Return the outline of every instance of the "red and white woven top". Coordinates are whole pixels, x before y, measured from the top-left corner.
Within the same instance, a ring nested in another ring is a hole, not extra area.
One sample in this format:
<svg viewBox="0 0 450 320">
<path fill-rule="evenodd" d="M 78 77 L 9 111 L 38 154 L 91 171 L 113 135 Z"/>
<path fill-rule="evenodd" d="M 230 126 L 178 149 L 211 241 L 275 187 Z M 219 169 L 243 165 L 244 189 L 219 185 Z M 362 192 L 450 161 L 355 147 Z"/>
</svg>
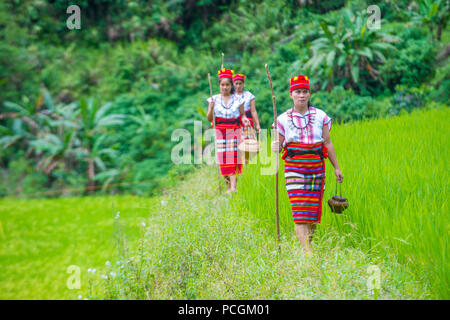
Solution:
<svg viewBox="0 0 450 320">
<path fill-rule="evenodd" d="M 284 145 L 291 142 L 311 144 L 323 142 L 322 131 L 324 125 L 327 125 L 330 131 L 332 124 L 332 120 L 325 112 L 318 108 L 310 107 L 307 112 L 303 115 L 296 111 L 292 108 L 286 111 L 277 118 L 277 127 L 279 134 L 285 136 Z M 275 128 L 273 124 L 271 128 Z"/>
</svg>

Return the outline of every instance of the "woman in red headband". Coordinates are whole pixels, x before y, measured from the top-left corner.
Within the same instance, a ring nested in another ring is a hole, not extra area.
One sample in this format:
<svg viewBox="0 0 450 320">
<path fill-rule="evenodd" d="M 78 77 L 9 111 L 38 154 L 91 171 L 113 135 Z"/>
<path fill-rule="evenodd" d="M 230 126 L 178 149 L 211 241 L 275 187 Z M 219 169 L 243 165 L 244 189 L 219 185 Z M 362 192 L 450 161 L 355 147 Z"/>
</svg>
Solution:
<svg viewBox="0 0 450 320">
<path fill-rule="evenodd" d="M 222 68 L 224 69 L 218 71 L 220 94 L 215 95 L 211 98 L 207 99 L 209 106 L 207 114 L 208 121 L 212 122 L 214 113 L 216 120 L 215 126 L 216 130 L 216 153 L 218 157 L 220 169 L 222 175 L 227 183 L 228 188 L 227 193 L 231 193 L 236 191 L 236 184 L 237 180 L 236 175 L 242 173 L 242 162 L 238 148 L 241 138 L 241 132 L 240 128 L 242 124 L 247 126 L 251 124 L 245 115 L 244 108 L 244 100 L 234 93 L 232 80 L 233 70 Z"/>
<path fill-rule="evenodd" d="M 256 128 L 257 133 L 259 134 L 261 129 L 260 128 L 260 124 L 257 113 L 255 105 L 255 96 L 250 92 L 244 90 L 244 81 L 246 76 L 242 74 L 234 74 L 233 77 L 233 84 L 236 90 L 236 94 L 242 98 L 245 101 L 244 106 L 244 110 L 247 118 L 249 119 L 251 127 Z"/>
<path fill-rule="evenodd" d="M 310 102 L 310 88 L 308 76 L 299 75 L 290 79 L 290 96 L 293 101 L 293 106 L 277 118 L 277 128 L 279 135 L 279 141 L 272 142 L 272 150 L 280 152 L 284 148 L 283 159 L 285 163 L 285 179 L 288 195 L 290 200 L 296 235 L 302 246 L 310 253 L 310 242 L 316 226 L 321 221 L 322 207 L 322 201 L 325 184 L 325 164 L 324 159 L 328 157 L 335 169 L 334 171 L 338 182 L 343 182 L 343 176 L 340 170 L 335 151 L 330 136 L 332 120 L 325 112 L 312 106 Z"/>
<path fill-rule="evenodd" d="M 253 138 L 253 131 L 249 128 L 256 128 L 257 133 L 260 134 L 260 125 L 255 105 L 255 97 L 252 93 L 248 91 L 244 91 L 244 81 L 246 76 L 242 74 L 234 74 L 233 77 L 233 84 L 236 90 L 236 94 L 244 100 L 244 111 L 246 116 L 250 122 L 250 127 L 242 126 L 241 131 L 242 129 L 243 139 L 250 137 Z M 248 163 L 251 155 L 247 152 L 244 153 L 245 159 L 245 163 Z"/>
</svg>

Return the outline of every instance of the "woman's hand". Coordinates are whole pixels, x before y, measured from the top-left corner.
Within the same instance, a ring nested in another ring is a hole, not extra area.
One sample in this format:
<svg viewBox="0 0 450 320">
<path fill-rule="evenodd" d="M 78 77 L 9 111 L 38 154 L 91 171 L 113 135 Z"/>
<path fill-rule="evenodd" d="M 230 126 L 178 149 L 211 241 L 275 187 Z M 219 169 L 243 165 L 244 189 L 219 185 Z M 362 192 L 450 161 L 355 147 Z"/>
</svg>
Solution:
<svg viewBox="0 0 450 320">
<path fill-rule="evenodd" d="M 256 131 L 258 134 L 259 135 L 261 131 L 261 129 L 259 125 L 256 126 Z"/>
<path fill-rule="evenodd" d="M 244 114 L 242 117 L 242 121 L 243 125 L 247 127 L 250 126 L 251 123 L 250 122 L 246 116 Z"/>
<path fill-rule="evenodd" d="M 341 171 L 339 170 L 341 169 L 335 169 L 335 173 L 337 180 L 337 182 L 342 183 L 343 181 L 343 175 Z"/>
</svg>

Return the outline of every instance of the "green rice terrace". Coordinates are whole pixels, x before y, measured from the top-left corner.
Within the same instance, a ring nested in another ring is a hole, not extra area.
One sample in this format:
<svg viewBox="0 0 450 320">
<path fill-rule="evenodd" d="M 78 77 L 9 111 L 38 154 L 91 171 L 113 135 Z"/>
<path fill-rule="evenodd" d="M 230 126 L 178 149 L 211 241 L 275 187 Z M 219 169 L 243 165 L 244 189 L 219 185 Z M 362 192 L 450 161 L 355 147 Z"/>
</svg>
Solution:
<svg viewBox="0 0 450 320">
<path fill-rule="evenodd" d="M 284 185 L 282 160 L 279 173 L 281 239 L 278 250 L 275 227 L 274 176 L 261 175 L 262 164 L 248 164 L 239 178 L 238 192 L 231 197 L 218 193 L 215 167 L 201 165 L 161 195 L 150 197 L 120 195 L 112 196 L 66 197 L 54 199 L 23 199 L 10 197 L 0 198 L 0 299 L 449 299 L 449 224 L 448 191 L 449 171 L 446 164 L 450 145 L 447 120 L 450 116 L 449 107 L 442 107 L 402 114 L 398 116 L 333 125 L 331 135 L 345 178 L 342 190 L 351 205 L 342 215 L 333 214 L 325 203 L 322 220 L 313 239 L 313 256 L 305 256 L 295 236 L 289 204 Z M 327 183 L 324 198 L 328 200 L 334 193 L 335 183 L 331 165 L 327 160 Z M 375 276 L 379 284 L 370 290 L 369 283 Z"/>
</svg>

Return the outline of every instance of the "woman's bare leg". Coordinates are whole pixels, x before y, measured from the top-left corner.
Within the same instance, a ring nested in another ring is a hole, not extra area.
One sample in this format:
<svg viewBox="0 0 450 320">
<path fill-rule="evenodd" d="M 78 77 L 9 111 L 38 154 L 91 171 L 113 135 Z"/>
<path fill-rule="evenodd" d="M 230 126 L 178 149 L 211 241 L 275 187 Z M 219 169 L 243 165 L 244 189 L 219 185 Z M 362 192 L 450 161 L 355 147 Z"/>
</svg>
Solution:
<svg viewBox="0 0 450 320">
<path fill-rule="evenodd" d="M 236 175 L 232 175 L 228 176 L 230 177 L 230 191 L 232 192 L 236 191 L 236 185 L 237 179 Z"/>
<path fill-rule="evenodd" d="M 245 152 L 244 155 L 245 153 L 245 164 L 248 164 L 249 163 L 249 159 L 250 157 L 249 152 Z"/>
<path fill-rule="evenodd" d="M 295 225 L 295 229 L 296 235 L 299 241 L 305 250 L 308 255 L 312 253 L 311 251 L 310 242 L 310 237 L 312 237 L 312 232 L 314 232 L 313 230 L 311 233 L 311 227 L 309 223 L 296 223 Z"/>
<path fill-rule="evenodd" d="M 314 223 L 308 224 L 309 226 L 309 240 L 310 246 L 311 244 L 315 230 L 316 230 L 316 224 Z"/>
<path fill-rule="evenodd" d="M 224 179 L 226 183 L 227 189 L 228 192 L 230 189 L 230 177 L 228 176 L 224 176 Z"/>
</svg>

